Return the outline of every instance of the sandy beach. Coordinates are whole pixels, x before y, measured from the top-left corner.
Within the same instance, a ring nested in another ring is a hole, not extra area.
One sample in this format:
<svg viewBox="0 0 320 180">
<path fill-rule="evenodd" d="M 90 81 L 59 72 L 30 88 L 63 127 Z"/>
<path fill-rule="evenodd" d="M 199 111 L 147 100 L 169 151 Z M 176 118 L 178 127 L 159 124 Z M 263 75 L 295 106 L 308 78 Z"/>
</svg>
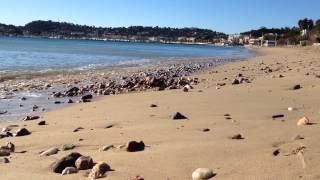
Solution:
<svg viewBox="0 0 320 180">
<path fill-rule="evenodd" d="M 11 126 L 12 132 L 21 127 L 27 128 L 32 134 L 20 137 L 7 137 L 0 139 L 0 145 L 4 145 L 8 142 L 12 142 L 15 146 L 15 152 L 8 157 L 10 162 L 6 164 L 0 164 L 0 180 L 29 179 L 37 180 L 74 179 L 87 179 L 88 170 L 65 176 L 52 172 L 50 166 L 57 160 L 72 152 L 78 152 L 83 155 L 90 156 L 96 162 L 105 161 L 113 170 L 106 173 L 105 179 L 120 180 L 128 179 L 138 175 L 147 180 L 184 180 L 191 179 L 191 175 L 194 170 L 201 167 L 212 169 L 216 175 L 211 179 L 228 180 L 278 180 L 295 179 L 312 180 L 320 179 L 319 133 L 320 71 L 320 48 L 307 47 L 305 48 L 263 48 L 255 49 L 257 56 L 244 61 L 231 63 L 214 67 L 202 73 L 193 76 L 199 78 L 200 83 L 187 92 L 180 90 L 152 91 L 136 93 L 131 93 L 100 97 L 93 102 L 75 104 L 65 108 L 40 114 L 40 119 L 28 121 L 21 121 L 0 124 L 1 128 Z M 143 141 L 146 146 L 143 151 L 135 152 L 128 152 L 118 147 L 132 140 Z M 55 147 L 59 148 L 65 144 L 73 144 L 77 146 L 73 149 L 48 156 L 40 156 L 39 152 Z M 180 112 L 189 119 L 183 120 L 172 120 L 171 115 L 176 112 Z M 301 117 L 307 117 L 311 122 L 307 125 L 297 126 L 297 122 Z M 112 145 L 116 147 L 106 151 L 98 150 L 105 145 Z M 241 134 L 242 139 L 231 139 L 235 134 Z M 45 120 L 47 125 L 39 126 L 37 122 Z M 272 119 L 272 115 L 283 115 L 284 117 Z M 292 89 L 299 84 L 301 88 Z M 150 107 L 151 103 L 158 107 Z M 73 131 L 78 128 L 77 132 Z"/>
</svg>

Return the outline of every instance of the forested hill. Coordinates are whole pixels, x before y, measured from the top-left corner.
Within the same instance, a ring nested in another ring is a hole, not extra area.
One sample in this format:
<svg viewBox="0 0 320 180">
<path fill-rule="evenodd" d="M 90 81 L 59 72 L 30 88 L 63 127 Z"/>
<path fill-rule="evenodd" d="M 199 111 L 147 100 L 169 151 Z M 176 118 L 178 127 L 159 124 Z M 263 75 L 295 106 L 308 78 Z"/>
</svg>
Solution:
<svg viewBox="0 0 320 180">
<path fill-rule="evenodd" d="M 207 29 L 193 28 L 181 28 L 159 27 L 138 26 L 122 27 L 118 27 L 114 28 L 110 27 L 99 27 L 83 25 L 80 25 L 64 22 L 44 21 L 38 20 L 40 21 L 34 21 L 29 23 L 24 26 L 16 26 L 12 25 L 0 24 L 0 35 L 9 35 L 20 36 L 18 35 L 29 36 L 56 37 L 63 38 L 95 38 L 118 39 L 143 40 L 151 40 L 149 39 L 157 40 L 161 39 L 173 41 L 178 40 L 183 40 L 183 39 L 187 41 L 191 39 L 194 41 L 211 41 L 212 39 L 225 38 L 228 36 L 223 33 L 218 32 Z"/>
</svg>

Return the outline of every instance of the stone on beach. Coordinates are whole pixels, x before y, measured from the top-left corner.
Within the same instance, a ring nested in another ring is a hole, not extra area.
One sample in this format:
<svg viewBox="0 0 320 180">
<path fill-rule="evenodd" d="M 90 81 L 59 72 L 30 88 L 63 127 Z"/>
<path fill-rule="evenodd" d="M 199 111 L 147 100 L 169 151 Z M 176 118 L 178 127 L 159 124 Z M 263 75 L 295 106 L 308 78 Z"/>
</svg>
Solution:
<svg viewBox="0 0 320 180">
<path fill-rule="evenodd" d="M 297 125 L 298 126 L 306 125 L 310 124 L 310 122 L 308 118 L 306 117 L 302 117 L 302 118 L 298 120 Z"/>
<path fill-rule="evenodd" d="M 41 118 L 38 116 L 27 116 L 22 120 L 26 121 L 35 120 Z"/>
<path fill-rule="evenodd" d="M 17 136 L 24 136 L 29 135 L 32 133 L 30 131 L 25 128 L 21 128 L 17 130 L 15 134 L 15 136 L 19 137 Z"/>
<path fill-rule="evenodd" d="M 90 172 L 88 177 L 92 179 L 96 179 L 104 177 L 106 172 L 110 170 L 110 166 L 106 163 L 104 162 L 100 162 L 98 163 L 92 168 L 91 172 Z"/>
<path fill-rule="evenodd" d="M 11 153 L 10 150 L 6 149 L 0 149 L 0 157 L 3 156 L 10 156 Z"/>
<path fill-rule="evenodd" d="M 291 139 L 294 140 L 301 140 L 305 138 L 300 135 L 296 135 Z"/>
<path fill-rule="evenodd" d="M 4 157 L 2 158 L 0 158 L 0 164 L 6 164 L 10 162 L 8 158 Z"/>
<path fill-rule="evenodd" d="M 294 85 L 292 89 L 295 90 L 301 89 L 303 87 L 299 84 L 295 85 Z"/>
<path fill-rule="evenodd" d="M 80 153 L 74 152 L 60 159 L 55 162 L 54 163 L 52 166 L 52 171 L 56 173 L 62 173 L 63 170 L 67 167 L 75 167 L 75 163 L 77 159 L 81 156 L 83 156 Z"/>
<path fill-rule="evenodd" d="M 107 145 L 102 147 L 98 150 L 101 151 L 107 151 L 111 149 L 115 148 L 114 145 Z"/>
<path fill-rule="evenodd" d="M 78 170 L 74 167 L 66 167 L 62 172 L 61 174 L 64 175 L 73 174 L 78 172 Z"/>
<path fill-rule="evenodd" d="M 61 148 L 62 151 L 65 151 L 74 149 L 76 146 L 72 144 L 64 144 Z"/>
<path fill-rule="evenodd" d="M 13 143 L 9 142 L 4 146 L 1 146 L 0 149 L 3 150 L 11 152 L 15 152 L 15 145 Z"/>
<path fill-rule="evenodd" d="M 158 107 L 156 104 L 151 104 L 150 107 L 153 108 Z"/>
<path fill-rule="evenodd" d="M 81 99 L 82 100 L 84 101 L 89 100 L 93 98 L 93 95 L 89 94 L 82 96 Z"/>
<path fill-rule="evenodd" d="M 128 180 L 144 180 L 144 178 L 140 176 L 135 176 L 133 177 L 132 177 Z"/>
<path fill-rule="evenodd" d="M 39 155 L 41 156 L 48 156 L 56 154 L 59 152 L 59 149 L 55 147 L 51 147 L 53 148 L 49 148 L 48 150 L 44 151 Z"/>
<path fill-rule="evenodd" d="M 240 134 L 236 134 L 230 137 L 232 138 L 230 139 L 233 139 L 240 140 L 245 138 Z"/>
<path fill-rule="evenodd" d="M 131 141 L 127 143 L 126 148 L 127 151 L 130 152 L 143 151 L 145 147 L 145 145 L 143 141 L 138 142 L 136 141 Z"/>
<path fill-rule="evenodd" d="M 192 174 L 192 179 L 195 180 L 204 180 L 209 179 L 215 176 L 215 175 L 211 169 L 207 168 L 199 168 L 195 170 Z"/>
<path fill-rule="evenodd" d="M 75 165 L 78 170 L 85 170 L 90 169 L 92 168 L 94 164 L 92 158 L 89 156 L 81 156 L 75 161 Z"/>
<path fill-rule="evenodd" d="M 173 114 L 171 118 L 174 120 L 177 120 L 188 119 L 188 118 L 179 112 L 177 112 Z"/>
<path fill-rule="evenodd" d="M 42 121 L 38 122 L 38 124 L 39 126 L 46 125 L 46 121 Z"/>
</svg>

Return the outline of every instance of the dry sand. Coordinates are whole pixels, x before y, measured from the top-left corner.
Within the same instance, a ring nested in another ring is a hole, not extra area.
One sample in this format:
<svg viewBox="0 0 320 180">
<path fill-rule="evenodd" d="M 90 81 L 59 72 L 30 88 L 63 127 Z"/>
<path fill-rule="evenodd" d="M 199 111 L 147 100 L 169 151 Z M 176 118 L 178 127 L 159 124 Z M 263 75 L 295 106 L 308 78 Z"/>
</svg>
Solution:
<svg viewBox="0 0 320 180">
<path fill-rule="evenodd" d="M 108 172 L 105 179 L 120 180 L 128 179 L 133 176 L 139 175 L 148 180 L 184 180 L 191 179 L 192 172 L 199 167 L 209 167 L 217 174 L 213 179 L 226 180 L 240 180 L 320 179 L 320 140 L 319 125 L 320 79 L 315 75 L 320 75 L 320 49 L 314 48 L 272 48 L 268 49 L 256 49 L 259 55 L 246 61 L 238 62 L 219 66 L 197 76 L 202 82 L 189 92 L 175 90 L 126 94 L 103 97 L 91 103 L 78 104 L 62 109 L 42 114 L 40 120 L 44 120 L 49 124 L 45 126 L 37 126 L 39 120 L 24 122 L 9 123 L 24 126 L 32 132 L 30 136 L 6 138 L 0 139 L 0 146 L 10 141 L 16 145 L 16 151 L 28 151 L 23 154 L 15 153 L 10 156 L 10 164 L 0 164 L 0 179 L 30 179 L 34 180 L 61 179 L 86 179 L 85 175 L 86 171 L 81 171 L 77 174 L 62 176 L 51 171 L 50 166 L 54 161 L 71 152 L 61 150 L 58 154 L 46 157 L 40 157 L 38 153 L 51 147 L 58 147 L 67 143 L 72 143 L 78 146 L 73 150 L 82 154 L 91 156 L 95 162 L 103 161 L 109 164 L 114 171 Z M 143 151 L 131 153 L 117 149 L 101 152 L 98 149 L 106 145 L 113 145 L 118 146 L 124 144 L 130 140 L 143 140 L 148 147 Z M 231 85 L 232 80 L 240 73 L 249 78 L 253 82 L 236 85 Z M 174 121 L 168 117 L 177 111 L 187 116 L 189 120 Z M 296 126 L 297 120 L 306 115 L 314 125 Z M 298 155 L 290 152 L 301 145 L 307 147 Z M 245 138 L 241 140 L 233 140 L 228 137 L 239 133 Z M 285 114 L 284 118 L 274 120 L 270 117 L 276 114 Z M 296 135 L 304 136 L 304 140 L 291 140 Z M 295 84 L 300 84 L 303 89 L 291 90 Z M 223 82 L 227 84 L 217 89 L 215 84 Z M 272 152 L 280 148 L 280 155 L 274 156 Z M 77 132 L 72 131 L 79 126 L 85 128 Z M 267 66 L 271 68 L 272 72 L 261 70 Z M 227 112 L 233 118 L 228 120 L 224 116 Z M 103 128 L 110 123 L 115 126 L 108 129 Z M 157 108 L 149 108 L 150 104 L 158 104 Z M 297 109 L 289 112 L 287 107 L 293 107 Z M 202 128 L 209 128 L 210 132 L 203 132 Z M 285 77 L 279 79 L 279 73 Z M 0 124 L 3 128 L 9 124 Z M 80 137 L 85 140 L 79 142 Z"/>
</svg>

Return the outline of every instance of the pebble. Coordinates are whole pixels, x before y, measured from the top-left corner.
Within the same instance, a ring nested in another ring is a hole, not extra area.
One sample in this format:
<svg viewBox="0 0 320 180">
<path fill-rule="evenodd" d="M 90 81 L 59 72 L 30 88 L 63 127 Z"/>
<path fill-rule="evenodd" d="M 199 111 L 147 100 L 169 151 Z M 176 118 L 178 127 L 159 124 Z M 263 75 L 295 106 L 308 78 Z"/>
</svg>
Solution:
<svg viewBox="0 0 320 180">
<path fill-rule="evenodd" d="M 107 151 L 111 149 L 115 148 L 114 145 L 107 145 L 102 147 L 98 150 L 101 151 Z"/>
<path fill-rule="evenodd" d="M 26 116 L 23 120 L 23 121 L 27 121 L 39 119 L 41 117 L 37 116 Z"/>
<path fill-rule="evenodd" d="M 30 132 L 25 128 L 21 128 L 16 131 L 15 136 L 19 137 L 17 136 L 24 136 L 29 135 L 32 133 Z"/>
<path fill-rule="evenodd" d="M 4 157 L 2 158 L 0 158 L 0 164 L 6 164 L 10 162 L 8 158 Z"/>
<path fill-rule="evenodd" d="M 145 145 L 143 141 L 138 142 L 136 141 L 131 141 L 127 143 L 126 148 L 127 151 L 130 152 L 143 151 L 145 147 Z"/>
<path fill-rule="evenodd" d="M 179 112 L 177 112 L 173 114 L 171 118 L 174 120 L 177 120 L 188 119 L 188 118 Z"/>
<path fill-rule="evenodd" d="M 292 140 L 301 140 L 305 138 L 299 135 L 297 135 L 293 137 Z"/>
<path fill-rule="evenodd" d="M 90 169 L 92 168 L 94 164 L 92 158 L 89 156 L 81 156 L 75 161 L 75 165 L 78 170 L 85 170 Z"/>
<path fill-rule="evenodd" d="M 65 151 L 74 149 L 76 146 L 72 144 L 64 144 L 61 148 L 62 151 Z"/>
<path fill-rule="evenodd" d="M 135 176 L 133 177 L 132 177 L 128 180 L 144 180 L 144 178 L 140 176 Z"/>
<path fill-rule="evenodd" d="M 209 179 L 215 176 L 215 175 L 211 169 L 207 168 L 199 168 L 195 170 L 192 174 L 192 179 L 195 180 L 204 180 Z"/>
<path fill-rule="evenodd" d="M 80 153 L 74 152 L 60 159 L 53 163 L 52 167 L 52 171 L 56 173 L 62 173 L 63 170 L 67 167 L 75 167 L 75 163 L 77 159 L 81 156 L 83 156 Z"/>
<path fill-rule="evenodd" d="M 275 114 L 277 115 L 273 115 L 272 118 L 272 119 L 283 118 L 285 116 L 282 114 Z"/>
<path fill-rule="evenodd" d="M 56 154 L 59 152 L 59 149 L 55 147 L 51 147 L 53 148 L 49 148 L 48 150 L 44 151 L 39 155 L 41 156 L 48 156 Z"/>
<path fill-rule="evenodd" d="M 89 94 L 83 96 L 82 95 L 81 100 L 86 101 L 84 100 L 89 100 L 93 98 L 93 95 Z"/>
<path fill-rule="evenodd" d="M 77 132 L 85 128 L 81 127 L 79 127 L 75 129 L 74 128 L 73 132 Z"/>
<path fill-rule="evenodd" d="M 74 167 L 66 167 L 62 172 L 61 174 L 64 175 L 73 174 L 78 172 L 78 170 Z"/>
<path fill-rule="evenodd" d="M 205 128 L 201 130 L 204 132 L 207 132 L 211 130 L 209 128 Z"/>
<path fill-rule="evenodd" d="M 292 107 L 288 107 L 288 111 L 293 111 L 295 109 Z"/>
<path fill-rule="evenodd" d="M 10 156 L 11 152 L 10 154 L 10 150 L 6 149 L 0 149 L 0 157 L 3 156 Z"/>
<path fill-rule="evenodd" d="M 234 139 L 239 140 L 244 139 L 241 134 L 236 134 L 232 136 L 231 139 Z"/>
<path fill-rule="evenodd" d="M 293 90 L 297 90 L 302 88 L 303 87 L 299 84 L 293 86 Z"/>
<path fill-rule="evenodd" d="M 103 162 L 101 162 L 97 163 L 92 169 L 91 172 L 90 172 L 88 177 L 92 179 L 96 179 L 104 177 L 106 172 L 110 170 L 110 166 L 107 164 Z"/>
<path fill-rule="evenodd" d="M 151 104 L 150 107 L 153 108 L 158 107 L 156 104 Z"/>
<path fill-rule="evenodd" d="M 38 124 L 39 126 L 46 125 L 46 121 L 42 121 L 38 122 Z"/>
<path fill-rule="evenodd" d="M 302 117 L 302 118 L 298 120 L 297 125 L 298 126 L 306 125 L 310 124 L 310 122 L 308 118 L 306 117 Z"/>
</svg>

